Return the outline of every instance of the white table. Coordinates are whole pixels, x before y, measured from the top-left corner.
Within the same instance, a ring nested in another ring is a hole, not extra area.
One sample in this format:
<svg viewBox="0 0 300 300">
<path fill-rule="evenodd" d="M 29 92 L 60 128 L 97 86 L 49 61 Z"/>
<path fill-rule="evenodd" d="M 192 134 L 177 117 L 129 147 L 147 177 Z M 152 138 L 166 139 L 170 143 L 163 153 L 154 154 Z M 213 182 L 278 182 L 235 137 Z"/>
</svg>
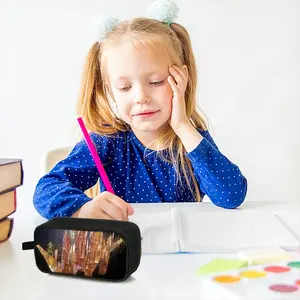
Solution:
<svg viewBox="0 0 300 300">
<path fill-rule="evenodd" d="M 103 299 L 107 300 L 114 299 L 203 299 L 199 285 L 199 279 L 195 274 L 196 268 L 218 256 L 213 254 L 149 255 L 142 256 L 139 268 L 127 281 L 119 283 L 104 282 L 79 278 L 71 278 L 49 275 L 40 272 L 35 265 L 33 251 L 22 251 L 22 242 L 32 240 L 33 231 L 36 226 L 44 221 L 34 210 L 19 206 L 18 210 L 13 216 L 15 220 L 15 227 L 10 240 L 0 245 L 0 300 L 12 300 L 69 299 L 76 300 Z M 269 211 L 279 215 L 284 223 L 300 238 L 300 203 L 286 202 L 249 202 L 243 204 L 242 209 L 256 211 Z M 163 204 L 135 204 L 134 208 L 136 213 L 146 210 L 151 212 L 168 210 L 175 205 Z M 209 203 L 195 204 L 174 204 L 186 209 L 197 209 L 205 211 L 215 211 L 220 209 Z M 228 254 L 224 257 L 234 257 L 234 254 Z M 276 299 L 291 299 L 286 297 Z"/>
</svg>

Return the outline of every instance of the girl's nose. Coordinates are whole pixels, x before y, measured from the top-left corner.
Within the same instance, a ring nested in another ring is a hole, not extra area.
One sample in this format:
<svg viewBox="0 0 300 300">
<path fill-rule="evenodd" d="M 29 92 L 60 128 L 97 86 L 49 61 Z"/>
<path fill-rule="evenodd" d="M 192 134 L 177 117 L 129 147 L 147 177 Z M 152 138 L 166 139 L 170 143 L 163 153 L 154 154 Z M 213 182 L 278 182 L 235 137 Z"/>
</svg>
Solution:
<svg viewBox="0 0 300 300">
<path fill-rule="evenodd" d="M 150 100 L 144 88 L 143 87 L 139 87 L 136 92 L 135 99 L 135 103 L 146 103 L 150 101 Z"/>
</svg>

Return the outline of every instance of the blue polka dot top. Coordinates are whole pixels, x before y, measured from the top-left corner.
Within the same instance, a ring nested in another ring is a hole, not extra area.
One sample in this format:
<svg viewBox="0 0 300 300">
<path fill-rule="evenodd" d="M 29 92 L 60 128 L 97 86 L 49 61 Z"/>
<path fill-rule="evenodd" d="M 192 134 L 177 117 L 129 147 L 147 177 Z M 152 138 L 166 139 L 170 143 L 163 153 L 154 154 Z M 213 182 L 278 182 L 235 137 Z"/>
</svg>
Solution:
<svg viewBox="0 0 300 300">
<path fill-rule="evenodd" d="M 174 166 L 157 155 L 156 151 L 145 148 L 132 131 L 128 131 L 110 136 L 102 136 L 94 133 L 90 134 L 116 195 L 130 203 L 188 202 L 194 202 L 195 200 L 183 177 L 182 182 L 178 181 Z M 97 169 L 85 140 L 83 140 L 76 144 L 68 157 L 56 164 L 52 170 L 38 181 L 33 198 L 34 206 L 41 215 L 48 219 L 55 217 L 70 216 L 84 204 L 91 199 L 83 192 L 95 185 L 99 179 L 101 193 L 106 190 Z M 203 138 L 197 147 L 185 155 L 190 159 L 195 177 L 199 186 L 202 199 L 206 194 L 216 206 L 232 209 L 240 206 L 246 197 L 247 189 L 247 181 L 238 167 L 220 152 L 208 131 L 198 130 Z"/>
</svg>

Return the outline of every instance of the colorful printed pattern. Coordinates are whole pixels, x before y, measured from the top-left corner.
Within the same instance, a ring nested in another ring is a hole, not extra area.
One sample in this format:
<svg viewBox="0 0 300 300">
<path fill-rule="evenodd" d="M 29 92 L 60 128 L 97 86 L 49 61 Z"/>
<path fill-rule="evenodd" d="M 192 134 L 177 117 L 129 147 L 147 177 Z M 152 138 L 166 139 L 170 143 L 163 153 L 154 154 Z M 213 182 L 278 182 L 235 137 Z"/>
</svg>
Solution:
<svg viewBox="0 0 300 300">
<path fill-rule="evenodd" d="M 62 234 L 62 243 L 56 244 L 49 240 L 46 250 L 40 244 L 36 246 L 42 255 L 51 271 L 55 273 L 60 273 L 87 276 L 90 277 L 101 275 L 100 276 L 106 275 L 110 263 L 111 253 L 116 250 L 119 253 L 126 250 L 124 239 L 117 234 L 113 233 L 94 232 L 69 230 L 56 230 L 55 234 L 58 236 Z"/>
</svg>

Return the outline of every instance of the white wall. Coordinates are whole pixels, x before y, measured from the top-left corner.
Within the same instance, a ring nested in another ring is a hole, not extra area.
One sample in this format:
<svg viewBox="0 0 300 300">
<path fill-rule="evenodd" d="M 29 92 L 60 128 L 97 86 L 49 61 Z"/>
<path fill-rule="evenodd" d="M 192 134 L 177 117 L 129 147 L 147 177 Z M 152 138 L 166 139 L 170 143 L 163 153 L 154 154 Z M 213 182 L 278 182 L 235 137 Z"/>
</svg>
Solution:
<svg viewBox="0 0 300 300">
<path fill-rule="evenodd" d="M 300 126 L 300 0 L 229 0 L 225 1 L 209 0 L 196 1 L 188 0 L 177 0 L 181 9 L 179 22 L 186 26 L 191 34 L 199 70 L 199 103 L 209 118 L 213 127 L 212 133 L 221 151 L 239 165 L 249 182 L 248 201 L 283 200 L 300 202 L 300 140 L 299 136 Z M 93 41 L 90 32 L 93 18 L 101 14 L 113 14 L 125 18 L 141 15 L 151 1 L 126 0 L 97 1 L 61 0 L 44 1 L 30 0 L 24 1 L 0 0 L 0 28 L 1 32 L 0 63 L 0 157 L 20 157 L 24 159 L 25 181 L 19 193 L 30 208 L 33 189 L 42 172 L 41 164 L 43 155 L 48 149 L 71 144 L 77 139 L 75 132 L 77 127 L 75 108 L 84 58 Z"/>
</svg>

